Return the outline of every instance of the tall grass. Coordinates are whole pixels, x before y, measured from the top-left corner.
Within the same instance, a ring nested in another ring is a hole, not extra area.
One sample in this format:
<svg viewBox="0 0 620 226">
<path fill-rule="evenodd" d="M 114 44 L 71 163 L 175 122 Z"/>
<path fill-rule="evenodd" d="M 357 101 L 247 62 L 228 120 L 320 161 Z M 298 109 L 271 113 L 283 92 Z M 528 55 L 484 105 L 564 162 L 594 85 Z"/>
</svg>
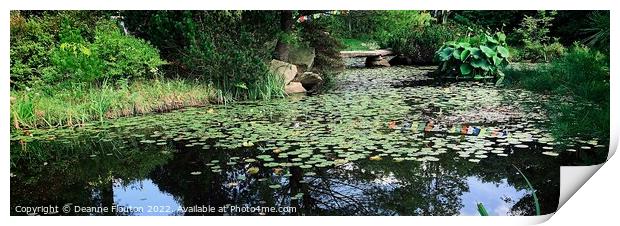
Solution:
<svg viewBox="0 0 620 226">
<path fill-rule="evenodd" d="M 93 86 L 76 84 L 74 87 L 57 90 L 48 90 L 12 91 L 10 108 L 12 128 L 21 129 L 72 126 L 83 124 L 89 121 L 97 120 L 101 121 L 110 118 L 142 114 L 153 112 L 163 112 L 190 106 L 202 106 L 212 103 L 224 103 L 228 101 L 229 96 L 209 85 L 181 80 L 150 80 L 138 81 L 130 83 L 122 79 L 115 86 L 104 83 L 100 86 Z"/>
<path fill-rule="evenodd" d="M 541 215 L 541 211 L 540 204 L 538 198 L 536 194 L 536 190 L 533 187 L 529 180 L 517 166 L 513 165 L 513 166 L 520 174 L 523 177 L 527 184 L 529 189 L 528 189 L 534 200 L 536 215 L 540 216 Z"/>
<path fill-rule="evenodd" d="M 610 88 L 609 57 L 601 53 L 582 46 L 574 46 L 567 54 L 547 64 L 532 68 L 513 69 L 505 71 L 505 83 L 510 87 L 522 88 L 536 92 L 551 95 L 551 102 L 543 103 L 551 120 L 550 121 L 551 132 L 560 140 L 573 137 L 598 138 L 609 138 L 609 115 Z"/>
<path fill-rule="evenodd" d="M 265 76 L 257 82 L 258 83 L 247 90 L 249 99 L 256 100 L 268 100 L 275 97 L 285 97 L 284 88 L 284 81 L 282 77 L 276 74 L 271 73 L 267 72 Z"/>
<path fill-rule="evenodd" d="M 489 216 L 488 212 L 484 206 L 483 203 L 477 203 L 477 209 L 480 215 L 483 216 Z"/>
</svg>

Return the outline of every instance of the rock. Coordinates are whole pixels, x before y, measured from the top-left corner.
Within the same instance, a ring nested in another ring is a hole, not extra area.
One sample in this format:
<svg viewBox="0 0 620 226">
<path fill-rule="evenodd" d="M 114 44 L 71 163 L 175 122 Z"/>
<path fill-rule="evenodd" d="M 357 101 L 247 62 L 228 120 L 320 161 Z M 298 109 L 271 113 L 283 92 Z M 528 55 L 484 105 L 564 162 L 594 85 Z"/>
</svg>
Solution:
<svg viewBox="0 0 620 226">
<path fill-rule="evenodd" d="M 371 57 L 367 57 L 365 62 L 365 66 L 368 67 L 390 67 L 390 65 L 388 61 L 384 58 L 381 56 L 375 56 Z"/>
<path fill-rule="evenodd" d="M 301 75 L 299 75 L 292 81 L 299 82 L 300 82 L 306 90 L 316 90 L 320 85 L 323 81 L 322 77 L 318 74 L 313 72 L 305 72 Z"/>
<path fill-rule="evenodd" d="M 298 74 L 302 74 L 304 72 L 308 71 L 312 68 L 316 54 L 314 48 L 300 47 L 295 47 L 291 49 L 290 49 L 288 61 L 289 63 L 294 64 L 298 66 Z"/>
<path fill-rule="evenodd" d="M 284 85 L 288 84 L 294 79 L 297 74 L 298 70 L 296 65 L 273 59 L 270 63 L 270 71 L 275 74 L 280 75 L 284 80 Z"/>
<path fill-rule="evenodd" d="M 389 61 L 389 64 L 393 66 L 396 65 L 412 65 L 413 63 L 412 59 L 404 55 L 401 54 L 393 58 Z"/>
<path fill-rule="evenodd" d="M 306 90 L 300 82 L 291 82 L 285 86 L 285 90 L 286 94 L 303 93 L 307 92 L 306 91 Z"/>
</svg>

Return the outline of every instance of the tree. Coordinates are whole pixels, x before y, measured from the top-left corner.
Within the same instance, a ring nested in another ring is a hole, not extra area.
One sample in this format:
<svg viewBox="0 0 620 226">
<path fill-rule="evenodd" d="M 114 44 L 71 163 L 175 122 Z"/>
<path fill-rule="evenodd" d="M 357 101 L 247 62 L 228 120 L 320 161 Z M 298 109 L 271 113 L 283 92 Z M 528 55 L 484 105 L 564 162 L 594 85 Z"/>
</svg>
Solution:
<svg viewBox="0 0 620 226">
<path fill-rule="evenodd" d="M 292 35 L 293 23 L 293 12 L 290 10 L 284 10 L 280 12 L 280 30 L 281 32 L 276 45 L 276 59 L 283 61 L 287 61 L 288 59 L 290 48 L 289 39 Z"/>
</svg>

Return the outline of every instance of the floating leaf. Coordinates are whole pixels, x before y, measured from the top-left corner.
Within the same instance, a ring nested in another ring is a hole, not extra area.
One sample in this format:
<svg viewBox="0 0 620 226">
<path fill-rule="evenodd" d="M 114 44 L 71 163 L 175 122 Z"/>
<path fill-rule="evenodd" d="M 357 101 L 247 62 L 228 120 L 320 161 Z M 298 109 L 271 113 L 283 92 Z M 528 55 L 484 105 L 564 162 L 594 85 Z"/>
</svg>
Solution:
<svg viewBox="0 0 620 226">
<path fill-rule="evenodd" d="M 249 174 L 253 175 L 258 173 L 261 170 L 257 167 L 250 167 L 246 172 Z"/>
</svg>

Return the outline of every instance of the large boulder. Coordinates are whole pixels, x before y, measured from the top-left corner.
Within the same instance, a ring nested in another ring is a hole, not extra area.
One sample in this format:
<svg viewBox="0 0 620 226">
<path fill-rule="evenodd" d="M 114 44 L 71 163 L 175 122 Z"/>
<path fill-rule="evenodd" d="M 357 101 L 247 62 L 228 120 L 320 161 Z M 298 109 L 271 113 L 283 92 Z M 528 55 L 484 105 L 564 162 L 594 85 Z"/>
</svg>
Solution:
<svg viewBox="0 0 620 226">
<path fill-rule="evenodd" d="M 303 93 L 307 92 L 306 91 L 306 90 L 300 82 L 291 82 L 285 86 L 285 90 L 286 94 Z"/>
<path fill-rule="evenodd" d="M 390 67 L 390 65 L 388 61 L 384 58 L 381 56 L 374 56 L 370 57 L 367 57 L 365 62 L 365 66 L 368 67 Z"/>
<path fill-rule="evenodd" d="M 316 90 L 323 83 L 323 79 L 322 78 L 319 74 L 312 72 L 305 72 L 302 74 L 297 76 L 293 81 L 296 82 L 300 82 L 306 90 Z"/>
<path fill-rule="evenodd" d="M 316 55 L 315 50 L 314 48 L 302 47 L 292 47 L 289 52 L 288 62 L 297 65 L 298 69 L 298 74 L 308 71 L 312 68 Z"/>
<path fill-rule="evenodd" d="M 270 69 L 271 73 L 273 73 L 279 75 L 283 78 L 285 86 L 287 84 L 288 84 L 296 77 L 298 70 L 296 65 L 273 59 L 270 63 Z"/>
</svg>

